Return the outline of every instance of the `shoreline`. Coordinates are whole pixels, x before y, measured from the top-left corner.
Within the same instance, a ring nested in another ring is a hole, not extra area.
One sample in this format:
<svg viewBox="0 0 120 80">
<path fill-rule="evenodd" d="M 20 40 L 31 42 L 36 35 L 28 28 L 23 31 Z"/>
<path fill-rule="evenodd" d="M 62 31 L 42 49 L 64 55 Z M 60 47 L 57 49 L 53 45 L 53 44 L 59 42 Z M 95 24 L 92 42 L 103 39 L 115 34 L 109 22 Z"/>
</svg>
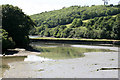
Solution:
<svg viewBox="0 0 120 80">
<path fill-rule="evenodd" d="M 61 38 L 49 37 L 37 37 L 39 36 L 35 37 L 34 36 L 32 37 L 28 37 L 31 39 L 41 39 L 45 40 L 43 39 L 48 40 L 79 40 L 92 41 L 120 41 L 120 40 L 108 39 L 92 39 L 80 38 L 81 39 L 75 38 Z"/>
<path fill-rule="evenodd" d="M 24 58 L 24 56 L 33 55 L 37 55 L 41 54 L 41 52 L 29 51 L 24 49 L 18 48 L 14 48 L 16 49 L 11 49 L 9 50 L 16 51 L 18 52 L 11 55 L 6 55 L 4 56 L 0 54 L 0 57 L 12 57 L 19 56 L 17 57 L 21 56 L 19 57 L 23 56 Z"/>
<path fill-rule="evenodd" d="M 67 43 L 71 44 L 69 43 L 80 44 L 109 44 L 116 45 L 120 45 L 120 40 L 116 40 L 102 39 L 78 39 L 74 38 L 76 39 L 72 38 L 56 38 L 46 37 L 48 38 L 44 37 L 46 38 L 43 37 L 41 38 L 30 38 L 30 41 L 33 42 L 45 42 L 58 43 Z"/>
</svg>

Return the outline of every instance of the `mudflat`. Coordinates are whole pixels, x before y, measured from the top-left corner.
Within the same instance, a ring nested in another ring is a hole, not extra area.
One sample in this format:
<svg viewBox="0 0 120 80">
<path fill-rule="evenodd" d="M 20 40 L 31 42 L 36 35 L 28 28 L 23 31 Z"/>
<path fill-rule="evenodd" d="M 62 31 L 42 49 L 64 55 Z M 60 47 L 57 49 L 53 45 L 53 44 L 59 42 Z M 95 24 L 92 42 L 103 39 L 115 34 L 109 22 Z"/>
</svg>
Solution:
<svg viewBox="0 0 120 80">
<path fill-rule="evenodd" d="M 4 72 L 4 73 L 3 77 L 6 78 L 118 78 L 118 69 L 112 70 L 114 69 L 108 70 L 101 70 L 101 68 L 118 68 L 118 47 L 99 47 L 105 49 L 107 49 L 113 50 L 114 48 L 115 52 L 92 52 L 84 53 L 85 55 L 85 57 L 79 58 L 70 59 L 56 60 L 37 61 L 26 61 L 16 62 L 8 63 L 10 66 L 10 68 Z M 100 48 L 96 46 L 91 46 L 91 47 L 92 48 Z M 83 47 L 90 47 L 90 46 L 82 46 Z M 77 47 L 81 47 L 81 46 L 77 46 Z M 75 45 L 73 46 L 76 47 Z"/>
</svg>

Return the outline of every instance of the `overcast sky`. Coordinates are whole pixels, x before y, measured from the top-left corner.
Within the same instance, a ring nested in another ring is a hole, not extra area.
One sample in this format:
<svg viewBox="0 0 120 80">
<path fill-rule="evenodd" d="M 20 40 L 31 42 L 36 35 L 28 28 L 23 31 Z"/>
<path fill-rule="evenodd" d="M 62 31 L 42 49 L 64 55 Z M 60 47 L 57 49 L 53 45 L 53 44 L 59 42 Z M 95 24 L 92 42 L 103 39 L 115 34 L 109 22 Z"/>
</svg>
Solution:
<svg viewBox="0 0 120 80">
<path fill-rule="evenodd" d="M 82 6 L 87 5 L 91 6 L 89 5 L 101 5 L 102 4 L 103 6 L 104 2 L 101 0 L 0 0 L 0 4 L 13 4 L 11 5 L 17 6 L 22 9 L 23 9 L 23 13 L 24 12 L 29 15 L 30 15 L 43 12 L 46 11 L 48 11 L 60 9 L 63 7 L 68 7 L 74 5 L 81 5 Z M 110 4 L 116 4 L 114 5 L 118 4 L 118 3 L 120 0 L 110 0 L 109 3 Z"/>
</svg>

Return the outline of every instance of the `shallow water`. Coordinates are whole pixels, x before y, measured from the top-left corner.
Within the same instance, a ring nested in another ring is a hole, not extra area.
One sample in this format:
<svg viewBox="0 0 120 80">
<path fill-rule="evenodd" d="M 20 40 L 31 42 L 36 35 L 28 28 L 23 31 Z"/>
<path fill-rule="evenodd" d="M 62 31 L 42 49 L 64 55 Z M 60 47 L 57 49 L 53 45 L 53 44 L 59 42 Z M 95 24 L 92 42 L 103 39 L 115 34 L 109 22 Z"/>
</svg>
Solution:
<svg viewBox="0 0 120 80">
<path fill-rule="evenodd" d="M 49 43 L 45 42 L 47 43 L 38 42 L 35 42 L 30 44 L 31 45 L 36 49 L 40 51 L 42 53 L 39 55 L 29 55 L 25 57 L 4 57 L 2 58 L 3 62 L 3 67 L 0 67 L 1 68 L 3 69 L 3 73 L 11 67 L 7 64 L 15 62 L 19 63 L 20 62 L 41 62 L 50 61 L 54 61 L 59 59 L 64 60 L 62 59 L 67 59 L 78 58 L 85 57 L 84 53 L 89 52 L 113 52 L 112 50 L 116 51 L 117 49 L 117 47 L 113 47 L 115 48 L 111 47 L 96 46 L 92 45 L 94 46 L 88 45 L 83 45 L 67 44 L 53 43 Z"/>
<path fill-rule="evenodd" d="M 53 43 L 43 43 L 35 42 L 30 44 L 33 46 L 35 46 L 33 47 L 41 52 L 41 54 L 39 56 L 46 58 L 55 59 L 65 59 L 78 58 L 86 56 L 84 54 L 84 53 L 89 52 L 109 52 L 113 50 L 109 50 L 109 46 L 107 49 L 107 47 L 103 48 L 101 48 L 101 46 L 97 46 L 85 45 L 81 45 L 67 44 Z M 100 49 L 98 48 L 100 47 Z"/>
<path fill-rule="evenodd" d="M 24 61 L 41 61 L 39 62 L 48 61 L 54 61 L 54 60 L 47 58 L 42 57 L 34 55 L 28 55 L 27 58 L 24 59 Z"/>
</svg>

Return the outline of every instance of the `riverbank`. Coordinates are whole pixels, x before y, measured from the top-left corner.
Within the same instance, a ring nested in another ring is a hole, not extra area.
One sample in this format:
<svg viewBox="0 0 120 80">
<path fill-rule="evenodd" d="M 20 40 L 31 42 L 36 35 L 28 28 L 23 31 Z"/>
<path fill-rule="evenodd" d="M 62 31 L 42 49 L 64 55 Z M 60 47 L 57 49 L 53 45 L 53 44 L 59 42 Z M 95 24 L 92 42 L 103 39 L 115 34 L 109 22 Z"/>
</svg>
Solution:
<svg viewBox="0 0 120 80">
<path fill-rule="evenodd" d="M 58 43 L 68 43 L 81 44 L 111 44 L 120 45 L 120 40 L 114 40 L 110 39 L 112 40 L 108 39 L 86 39 L 80 38 L 82 39 L 72 38 L 59 38 L 45 37 L 37 37 L 33 38 L 35 37 L 30 37 L 30 41 L 33 42 L 41 42 L 39 41 L 43 42 L 47 42 Z"/>
<path fill-rule="evenodd" d="M 54 40 L 80 40 L 93 41 L 120 41 L 120 40 L 107 39 L 91 39 L 79 38 L 81 39 L 75 38 L 60 38 L 48 37 L 44 37 L 34 36 L 36 37 L 32 36 L 32 38 L 30 35 L 30 39 L 41 39 Z"/>
<path fill-rule="evenodd" d="M 110 50 L 114 50 L 117 52 L 95 52 L 85 53 L 85 57 L 80 58 L 70 59 L 56 60 L 40 62 L 41 61 L 23 61 L 18 63 L 18 62 L 9 63 L 10 67 L 11 68 L 4 73 L 4 78 L 36 78 L 118 78 L 118 70 L 101 70 L 101 68 L 118 68 L 118 48 L 116 47 L 106 47 L 102 46 L 104 47 L 100 47 L 100 50 L 101 48 L 104 49 L 109 48 Z M 78 47 L 84 46 L 83 47 L 99 48 L 99 47 L 95 46 L 80 45 L 82 46 L 76 46 Z M 75 48 L 75 45 L 73 45 L 74 46 Z"/>
</svg>

